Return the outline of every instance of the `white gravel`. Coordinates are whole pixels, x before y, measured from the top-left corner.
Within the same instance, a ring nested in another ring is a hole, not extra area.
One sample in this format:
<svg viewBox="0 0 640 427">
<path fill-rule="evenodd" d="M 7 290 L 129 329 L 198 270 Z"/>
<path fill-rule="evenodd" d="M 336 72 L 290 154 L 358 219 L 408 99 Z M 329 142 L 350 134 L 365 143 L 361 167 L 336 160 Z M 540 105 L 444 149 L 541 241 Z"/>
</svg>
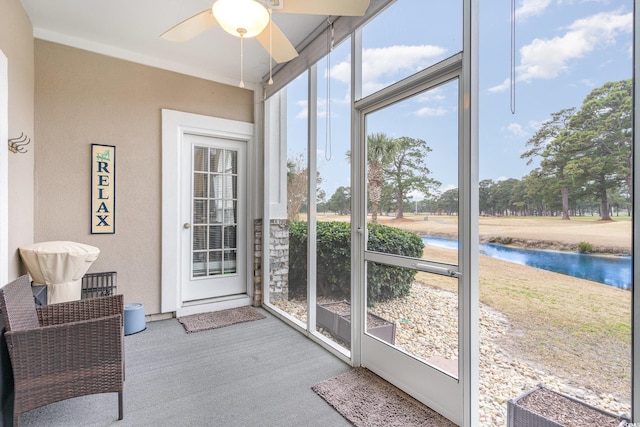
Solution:
<svg viewBox="0 0 640 427">
<path fill-rule="evenodd" d="M 508 319 L 501 313 L 481 303 L 480 310 L 480 417 L 482 426 L 505 426 L 507 422 L 507 401 L 518 396 L 541 383 L 549 388 L 578 398 L 592 405 L 617 414 L 625 413 L 630 415 L 630 403 L 610 394 L 599 394 L 594 391 L 578 386 L 542 370 L 536 368 L 500 347 L 499 342 L 509 329 Z M 408 297 L 384 303 L 379 303 L 370 311 L 396 324 L 396 346 L 422 359 L 445 368 L 449 365 L 455 366 L 458 358 L 457 313 L 457 294 L 415 282 Z M 302 321 L 306 321 L 306 301 L 287 301 L 278 303 L 277 306 Z"/>
</svg>

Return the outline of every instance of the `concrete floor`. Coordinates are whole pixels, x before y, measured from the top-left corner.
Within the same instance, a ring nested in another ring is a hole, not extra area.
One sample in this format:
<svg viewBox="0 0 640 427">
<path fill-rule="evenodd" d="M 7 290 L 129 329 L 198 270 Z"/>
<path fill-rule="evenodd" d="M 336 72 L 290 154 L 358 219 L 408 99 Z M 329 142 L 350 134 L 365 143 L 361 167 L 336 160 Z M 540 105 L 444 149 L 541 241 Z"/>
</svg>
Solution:
<svg viewBox="0 0 640 427">
<path fill-rule="evenodd" d="M 221 426 L 282 426 L 350 426 L 347 421 L 311 390 L 311 386 L 323 380 L 348 371 L 350 367 L 318 345 L 265 311 L 261 310 L 267 317 L 262 320 L 233 325 L 219 329 L 187 334 L 176 319 L 148 322 L 144 331 L 125 337 L 126 377 L 124 392 L 124 419 L 117 422 L 117 394 L 107 394 L 87 396 L 56 403 L 23 414 L 20 419 L 21 426 Z"/>
</svg>

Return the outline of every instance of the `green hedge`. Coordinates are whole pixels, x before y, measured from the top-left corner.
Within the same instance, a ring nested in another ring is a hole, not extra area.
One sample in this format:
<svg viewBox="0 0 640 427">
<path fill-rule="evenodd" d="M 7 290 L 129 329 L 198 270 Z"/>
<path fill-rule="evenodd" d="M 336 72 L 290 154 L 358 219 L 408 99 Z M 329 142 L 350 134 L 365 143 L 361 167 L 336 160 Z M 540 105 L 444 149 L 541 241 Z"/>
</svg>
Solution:
<svg viewBox="0 0 640 427">
<path fill-rule="evenodd" d="M 317 283 L 318 295 L 338 299 L 350 300 L 350 224 L 343 222 L 317 222 Z M 408 294 L 416 273 L 416 271 L 374 263 L 368 263 L 367 269 L 369 304 L 401 297 Z M 368 224 L 369 250 L 418 258 L 422 257 L 424 245 L 421 238 L 409 232 L 378 224 Z M 307 283 L 306 277 L 307 269 L 307 222 L 291 221 L 289 229 L 289 295 L 298 297 L 306 295 Z"/>
</svg>

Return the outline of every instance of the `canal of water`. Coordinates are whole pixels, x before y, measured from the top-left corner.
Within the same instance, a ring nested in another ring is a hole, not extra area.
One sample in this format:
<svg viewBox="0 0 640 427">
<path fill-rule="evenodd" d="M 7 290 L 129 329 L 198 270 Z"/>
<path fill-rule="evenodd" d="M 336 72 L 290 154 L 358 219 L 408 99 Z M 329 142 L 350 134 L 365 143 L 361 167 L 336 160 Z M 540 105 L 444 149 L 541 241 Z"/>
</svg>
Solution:
<svg viewBox="0 0 640 427">
<path fill-rule="evenodd" d="M 490 243 L 480 244 L 480 253 L 498 259 L 564 274 L 597 282 L 624 289 L 631 289 L 631 270 L 632 258 L 628 256 L 605 256 L 558 251 L 519 248 Z M 453 249 L 457 249 L 459 241 L 438 237 L 424 236 L 423 242 L 428 245 Z"/>
</svg>

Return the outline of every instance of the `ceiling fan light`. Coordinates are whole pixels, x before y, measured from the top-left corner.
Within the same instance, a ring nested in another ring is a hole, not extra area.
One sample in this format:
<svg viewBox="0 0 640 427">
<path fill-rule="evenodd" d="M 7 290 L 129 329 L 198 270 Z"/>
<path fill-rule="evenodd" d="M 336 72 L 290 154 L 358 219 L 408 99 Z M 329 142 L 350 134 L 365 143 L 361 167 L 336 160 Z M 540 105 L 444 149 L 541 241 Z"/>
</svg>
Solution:
<svg viewBox="0 0 640 427">
<path fill-rule="evenodd" d="M 224 30 L 233 35 L 240 37 L 254 37 L 261 33 L 267 25 L 269 21 L 269 14 L 266 8 L 261 4 L 253 0 L 217 0 L 212 7 L 212 12 L 217 21 Z"/>
</svg>

